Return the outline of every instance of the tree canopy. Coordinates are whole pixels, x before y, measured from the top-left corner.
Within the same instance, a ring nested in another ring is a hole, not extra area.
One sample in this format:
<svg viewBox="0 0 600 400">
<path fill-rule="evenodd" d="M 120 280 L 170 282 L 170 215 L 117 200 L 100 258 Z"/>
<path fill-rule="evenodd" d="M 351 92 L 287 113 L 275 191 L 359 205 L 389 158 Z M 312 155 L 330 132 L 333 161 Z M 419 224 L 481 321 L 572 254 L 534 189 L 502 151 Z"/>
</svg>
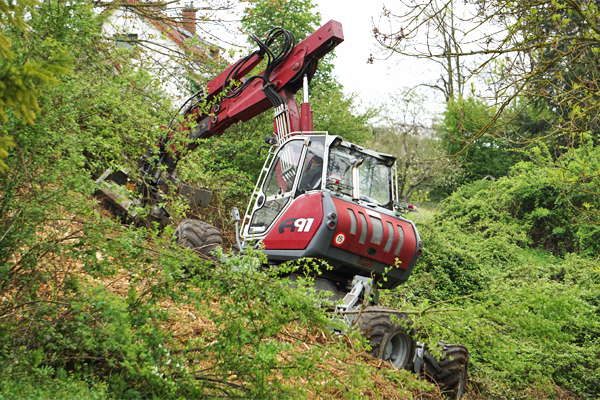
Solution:
<svg viewBox="0 0 600 400">
<path fill-rule="evenodd" d="M 0 118 L 5 124 L 8 120 L 7 115 L 8 109 L 25 123 L 33 124 L 36 114 L 40 110 L 38 99 L 41 90 L 44 86 L 58 83 L 56 76 L 70 72 L 69 61 L 65 49 L 58 44 L 50 48 L 47 54 L 38 53 L 31 57 L 25 58 L 21 57 L 16 53 L 13 42 L 7 34 L 9 32 L 25 32 L 28 26 L 25 20 L 25 15 L 35 12 L 36 0 L 27 0 L 16 2 L 0 0 L 0 50 Z M 15 145 L 12 136 L 0 136 L 0 174 L 8 167 L 2 160 L 8 156 L 7 151 Z"/>
<path fill-rule="evenodd" d="M 460 61 L 463 69 L 468 65 L 469 76 L 482 78 L 489 69 L 491 78 L 487 82 L 492 83 L 493 97 L 498 103 L 494 119 L 498 119 L 515 99 L 521 99 L 521 106 L 528 107 L 525 99 L 539 106 L 543 104 L 557 119 L 547 134 L 539 136 L 546 141 L 552 140 L 564 146 L 575 146 L 586 132 L 596 132 L 596 89 L 598 79 L 594 56 L 598 38 L 598 24 L 597 1 L 576 2 L 568 1 L 561 2 L 536 0 L 532 1 L 512 2 L 499 0 L 487 2 L 484 7 L 477 2 L 465 2 L 460 13 L 454 9 L 456 1 L 441 3 L 432 1 L 405 7 L 388 7 L 384 13 L 390 22 L 388 30 L 382 23 L 376 33 L 382 45 L 389 51 L 412 57 L 426 57 L 440 61 L 450 57 Z M 460 19 L 460 35 L 470 35 L 462 46 L 433 46 L 423 37 L 435 37 L 433 30 L 450 31 L 451 21 Z M 491 125 L 485 123 L 477 133 L 482 136 Z M 440 13 L 450 17 L 439 18 Z M 532 140 L 523 136 L 522 141 Z"/>
</svg>

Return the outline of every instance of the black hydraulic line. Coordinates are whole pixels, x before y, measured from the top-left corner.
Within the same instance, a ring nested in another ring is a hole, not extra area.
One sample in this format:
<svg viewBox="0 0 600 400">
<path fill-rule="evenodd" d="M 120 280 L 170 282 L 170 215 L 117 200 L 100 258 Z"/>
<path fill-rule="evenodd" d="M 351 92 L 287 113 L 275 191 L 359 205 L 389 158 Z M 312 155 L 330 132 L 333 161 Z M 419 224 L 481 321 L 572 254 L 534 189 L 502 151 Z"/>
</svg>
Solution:
<svg viewBox="0 0 600 400">
<path fill-rule="evenodd" d="M 170 121 L 168 127 L 169 128 L 171 127 L 176 117 L 187 104 L 191 100 L 195 98 L 199 95 L 203 93 L 205 90 L 204 88 L 199 90 L 187 99 L 174 115 Z M 187 109 L 185 113 L 186 115 L 192 107 L 188 107 L 188 111 Z"/>
<path fill-rule="evenodd" d="M 315 72 L 316 72 L 318 65 L 318 61 L 316 58 L 312 58 L 307 62 L 306 62 L 304 66 L 300 72 L 296 74 L 294 78 L 289 81 L 289 83 L 294 83 L 301 79 L 306 75 L 309 83 L 311 82 Z"/>
<path fill-rule="evenodd" d="M 249 35 L 257 44 L 259 49 L 250 55 L 249 58 L 256 54 L 266 56 L 268 62 L 263 75 L 258 75 L 250 77 L 239 87 L 226 96 L 228 98 L 239 96 L 255 79 L 261 79 L 263 82 L 263 88 L 265 95 L 275 107 L 285 104 L 285 98 L 278 93 L 272 86 L 270 79 L 270 75 L 275 68 L 286 60 L 292 52 L 295 46 L 295 37 L 290 31 L 277 27 L 267 33 L 267 38 L 264 42 L 254 35 Z M 271 47 L 275 40 L 283 35 L 283 44 L 280 52 L 276 55 L 272 52 Z M 224 82 L 223 91 L 226 91 L 226 86 L 233 71 L 238 71 L 243 65 L 248 60 L 244 57 L 230 73 Z"/>
</svg>

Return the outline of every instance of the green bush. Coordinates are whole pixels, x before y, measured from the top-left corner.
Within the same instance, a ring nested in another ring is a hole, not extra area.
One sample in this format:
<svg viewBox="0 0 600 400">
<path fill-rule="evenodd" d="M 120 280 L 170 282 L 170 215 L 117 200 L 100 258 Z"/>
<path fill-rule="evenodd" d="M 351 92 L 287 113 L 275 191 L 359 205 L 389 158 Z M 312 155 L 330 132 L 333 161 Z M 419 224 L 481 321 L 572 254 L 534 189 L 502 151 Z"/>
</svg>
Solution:
<svg viewBox="0 0 600 400">
<path fill-rule="evenodd" d="M 462 187 L 446 200 L 440 218 L 458 223 L 458 229 L 463 229 L 473 234 L 514 236 L 511 241 L 522 247 L 528 246 L 542 248 L 558 254 L 574 252 L 590 255 L 600 254 L 600 228 L 597 210 L 600 206 L 600 188 L 597 182 L 592 178 L 600 169 L 597 161 L 600 155 L 600 149 L 583 147 L 566 153 L 554 164 L 547 158 L 538 156 L 535 162 L 522 162 L 514 166 L 507 177 L 501 178 L 496 183 L 476 182 Z"/>
<path fill-rule="evenodd" d="M 83 400 L 88 399 L 92 400 L 109 399 L 113 397 L 108 394 L 106 385 L 95 382 L 89 382 L 85 379 L 68 374 L 60 368 L 56 373 L 52 367 L 41 367 L 27 370 L 22 369 L 20 374 L 17 375 L 17 379 L 10 379 L 13 375 L 4 376 L 0 381 L 0 398 L 8 400 L 31 399 L 39 400 L 52 399 L 66 399 Z"/>
<path fill-rule="evenodd" d="M 433 348 L 439 339 L 466 345 L 471 353 L 470 383 L 487 398 L 559 398 L 565 390 L 576 396 L 595 398 L 600 396 L 600 271 L 598 264 L 597 224 L 592 211 L 598 208 L 597 189 L 592 179 L 586 179 L 596 167 L 598 151 L 582 148 L 567 153 L 560 161 L 562 168 L 551 166 L 540 156 L 535 163 L 521 163 L 512 168 L 508 176 L 496 181 L 479 181 L 460 188 L 441 205 L 441 211 L 432 218 L 420 218 L 417 223 L 426 249 L 407 284 L 384 296 L 384 301 L 393 306 L 402 306 L 412 312 L 421 338 Z"/>
</svg>

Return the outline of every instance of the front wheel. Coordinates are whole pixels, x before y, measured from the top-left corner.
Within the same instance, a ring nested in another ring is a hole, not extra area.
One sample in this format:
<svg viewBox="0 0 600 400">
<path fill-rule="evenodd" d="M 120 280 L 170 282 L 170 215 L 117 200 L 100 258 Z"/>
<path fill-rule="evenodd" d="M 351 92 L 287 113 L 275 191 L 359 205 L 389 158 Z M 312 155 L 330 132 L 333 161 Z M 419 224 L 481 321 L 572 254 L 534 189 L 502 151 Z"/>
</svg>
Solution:
<svg viewBox="0 0 600 400">
<path fill-rule="evenodd" d="M 220 231 L 215 227 L 205 222 L 197 220 L 186 219 L 179 225 L 175 231 L 175 237 L 177 244 L 183 247 L 189 248 L 197 253 L 197 254 L 206 258 L 210 258 L 212 253 L 216 250 L 217 246 L 222 245 L 222 236 Z"/>
<path fill-rule="evenodd" d="M 381 360 L 388 361 L 397 368 L 402 369 L 412 369 L 416 346 L 416 341 L 413 339 L 415 335 L 415 331 L 412 327 L 412 321 L 405 315 L 392 308 L 388 307 L 372 306 L 364 309 L 360 314 L 357 320 L 357 325 L 365 337 L 369 339 L 371 347 L 371 354 Z"/>
</svg>

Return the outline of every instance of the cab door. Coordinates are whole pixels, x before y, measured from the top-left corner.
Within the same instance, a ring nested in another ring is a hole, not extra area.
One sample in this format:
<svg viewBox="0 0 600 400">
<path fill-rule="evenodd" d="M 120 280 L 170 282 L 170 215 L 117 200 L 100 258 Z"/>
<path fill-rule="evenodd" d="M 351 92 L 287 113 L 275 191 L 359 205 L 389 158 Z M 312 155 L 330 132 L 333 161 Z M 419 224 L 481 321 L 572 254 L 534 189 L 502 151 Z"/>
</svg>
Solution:
<svg viewBox="0 0 600 400">
<path fill-rule="evenodd" d="M 298 172 L 303 163 L 306 151 L 306 141 L 303 137 L 296 139 L 292 139 L 283 144 L 275 156 L 271 165 L 268 173 L 254 204 L 250 222 L 244 230 L 243 234 L 245 238 L 259 237 L 263 236 L 270 230 L 271 226 L 278 216 L 289 204 L 295 194 L 298 177 Z"/>
</svg>

